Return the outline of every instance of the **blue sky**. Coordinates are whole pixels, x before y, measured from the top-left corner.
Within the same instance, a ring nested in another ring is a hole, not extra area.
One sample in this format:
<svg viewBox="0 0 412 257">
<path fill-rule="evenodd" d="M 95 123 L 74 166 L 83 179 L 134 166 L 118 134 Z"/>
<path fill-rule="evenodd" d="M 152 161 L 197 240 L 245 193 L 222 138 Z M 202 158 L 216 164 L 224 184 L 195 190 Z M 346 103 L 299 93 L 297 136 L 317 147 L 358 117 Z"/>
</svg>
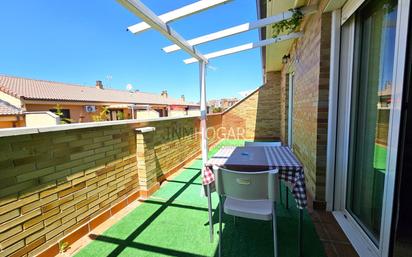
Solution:
<svg viewBox="0 0 412 257">
<path fill-rule="evenodd" d="M 139 19 L 114 0 L 74 0 L 68 1 L 38 0 L 34 1 L 0 1 L 0 30 L 2 35 L 0 42 L 0 74 L 5 74 L 47 80 L 66 82 L 87 85 L 94 85 L 96 80 L 101 80 L 112 88 L 125 89 L 128 83 L 132 84 L 134 89 L 147 92 L 160 92 L 166 88 L 172 97 L 178 97 L 183 93 L 189 101 L 199 101 L 198 64 L 185 65 L 182 61 L 190 56 L 181 51 L 169 54 L 164 53 L 161 48 L 171 43 L 157 32 L 152 30 L 136 35 L 126 31 L 127 26 L 137 23 Z M 260 86 L 262 77 L 260 50 L 256 49 L 212 60 L 207 75 L 207 99 L 235 96 L 239 96 L 238 92 L 250 90 Z M 235 0 L 229 3 L 171 23 L 171 26 L 187 39 L 257 19 L 255 1 L 245 0 Z M 206 53 L 258 40 L 258 30 L 198 46 L 201 52 Z M 197 0 L 144 0 L 143 2 L 157 14 L 163 13 L 194 2 Z M 108 80 L 109 75 L 112 79 Z"/>
</svg>

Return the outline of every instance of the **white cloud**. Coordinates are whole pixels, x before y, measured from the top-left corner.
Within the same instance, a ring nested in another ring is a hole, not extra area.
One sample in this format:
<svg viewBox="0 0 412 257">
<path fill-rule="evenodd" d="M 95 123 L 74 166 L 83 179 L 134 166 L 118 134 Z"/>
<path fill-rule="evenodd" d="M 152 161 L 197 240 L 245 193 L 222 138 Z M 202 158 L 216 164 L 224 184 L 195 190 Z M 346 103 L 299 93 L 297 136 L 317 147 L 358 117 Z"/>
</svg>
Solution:
<svg viewBox="0 0 412 257">
<path fill-rule="evenodd" d="M 218 69 L 218 68 L 214 66 L 210 65 L 207 66 L 210 70 L 215 71 Z"/>
</svg>

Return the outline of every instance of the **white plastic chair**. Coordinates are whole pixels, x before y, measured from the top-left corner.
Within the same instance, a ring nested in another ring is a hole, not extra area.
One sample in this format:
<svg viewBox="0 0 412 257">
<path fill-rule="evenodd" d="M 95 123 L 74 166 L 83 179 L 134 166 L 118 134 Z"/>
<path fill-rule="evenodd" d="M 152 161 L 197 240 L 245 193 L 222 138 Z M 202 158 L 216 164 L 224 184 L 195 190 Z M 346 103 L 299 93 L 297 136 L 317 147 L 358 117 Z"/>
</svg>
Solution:
<svg viewBox="0 0 412 257">
<path fill-rule="evenodd" d="M 221 256 L 222 242 L 222 217 L 223 211 L 227 214 L 234 216 L 259 220 L 272 221 L 274 246 L 274 256 L 278 257 L 276 211 L 276 203 L 279 197 L 278 192 L 279 182 L 278 177 L 278 169 L 259 172 L 243 172 L 228 170 L 214 166 L 215 180 L 216 190 L 219 195 L 219 257 Z"/>
<path fill-rule="evenodd" d="M 273 141 L 271 142 L 245 142 L 245 146 L 248 147 L 265 147 L 263 146 L 269 147 L 273 147 L 282 146 L 282 143 L 279 141 Z M 289 200 L 289 190 L 292 190 L 292 186 L 291 183 L 284 182 L 286 194 L 285 199 L 285 206 L 287 210 L 289 206 L 288 198 Z M 280 198 L 281 199 L 282 199 L 282 195 L 281 188 L 279 188 Z"/>
<path fill-rule="evenodd" d="M 264 146 L 271 147 L 282 146 L 282 143 L 279 141 L 275 141 L 271 142 L 245 142 L 245 146 L 248 147 L 260 147 Z"/>
</svg>

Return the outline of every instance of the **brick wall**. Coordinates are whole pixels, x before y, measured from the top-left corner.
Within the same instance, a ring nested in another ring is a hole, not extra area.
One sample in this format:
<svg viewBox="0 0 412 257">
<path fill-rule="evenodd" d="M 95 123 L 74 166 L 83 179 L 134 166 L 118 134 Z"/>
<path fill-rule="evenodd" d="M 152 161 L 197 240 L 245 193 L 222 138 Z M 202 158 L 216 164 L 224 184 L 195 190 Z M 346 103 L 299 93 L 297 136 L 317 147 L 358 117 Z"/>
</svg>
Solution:
<svg viewBox="0 0 412 257">
<path fill-rule="evenodd" d="M 325 1 L 320 4 L 318 12 L 308 17 L 304 25 L 304 36 L 297 41 L 291 52 L 292 60 L 295 60 L 292 65 L 295 75 L 294 81 L 293 112 L 293 147 L 296 154 L 305 166 L 307 186 L 315 201 L 325 201 L 325 183 L 326 161 L 328 99 L 329 77 L 330 43 L 331 17 L 330 13 L 322 13 Z M 286 74 L 286 70 L 290 67 L 284 67 L 283 74 Z M 287 76 L 283 76 L 284 81 Z"/>
<path fill-rule="evenodd" d="M 1 170 L 0 177 L 0 242 L 1 250 L 0 255 L 6 256 L 17 250 L 16 256 L 23 255 L 27 253 L 31 256 L 44 250 L 51 244 L 83 225 L 92 218 L 113 206 L 132 192 L 138 190 L 138 184 L 135 139 L 133 131 L 127 126 L 115 126 L 65 131 L 6 137 L 0 139 L 1 158 L 0 163 Z"/>
<path fill-rule="evenodd" d="M 199 118 L 179 118 L 159 121 L 87 128 L 4 137 L 0 138 L 0 256 L 32 256 L 48 249 L 48 254 L 56 254 L 58 250 L 57 242 L 62 241 L 71 243 L 137 198 L 141 194 L 145 196 L 149 195 L 159 182 L 178 169 L 188 160 L 200 153 Z M 141 136 L 133 129 L 148 126 L 157 128 L 151 137 Z M 208 118 L 208 125 L 216 128 L 220 127 L 221 115 L 216 115 Z M 218 136 L 210 135 L 210 143 L 217 142 Z"/>
<path fill-rule="evenodd" d="M 216 143 L 220 140 L 224 138 L 225 138 L 224 130 L 222 128 L 222 114 L 209 114 L 207 117 L 207 125 L 208 131 L 207 129 L 208 141 L 209 145 L 215 144 Z M 196 125 L 196 129 L 197 127 L 200 131 L 200 120 L 198 118 Z M 199 136 L 200 138 L 200 133 Z"/>
<path fill-rule="evenodd" d="M 318 111 L 317 124 L 317 173 L 316 180 L 317 184 L 315 196 L 317 201 L 325 201 L 326 184 L 326 168 L 327 146 L 328 111 L 329 97 L 329 84 L 330 70 L 331 26 L 331 13 L 326 13 L 321 15 L 321 30 L 320 53 L 320 66 L 319 85 L 318 106 L 317 113 Z"/>
<path fill-rule="evenodd" d="M 280 136 L 280 92 L 281 72 L 267 72 L 267 82 L 262 86 L 250 95 L 222 114 L 222 125 L 226 130 L 226 137 L 231 138 L 262 139 L 268 138 L 273 139 L 278 139 Z"/>
<path fill-rule="evenodd" d="M 139 127 L 155 127 L 156 129 L 153 133 L 139 137 L 138 147 L 137 151 L 139 155 L 139 150 L 146 151 L 151 148 L 153 157 L 149 155 L 150 158 L 154 158 L 155 164 L 155 174 L 151 174 L 151 181 L 148 181 L 147 190 L 154 186 L 154 189 L 158 188 L 158 183 L 168 176 L 182 167 L 184 162 L 190 157 L 193 158 L 200 153 L 200 142 L 201 138 L 200 129 L 200 120 L 197 118 L 180 118 L 168 120 L 145 123 L 140 123 Z M 209 145 L 213 144 L 220 140 L 219 129 L 221 126 L 221 115 L 210 115 L 207 117 L 208 137 L 208 141 Z"/>
</svg>

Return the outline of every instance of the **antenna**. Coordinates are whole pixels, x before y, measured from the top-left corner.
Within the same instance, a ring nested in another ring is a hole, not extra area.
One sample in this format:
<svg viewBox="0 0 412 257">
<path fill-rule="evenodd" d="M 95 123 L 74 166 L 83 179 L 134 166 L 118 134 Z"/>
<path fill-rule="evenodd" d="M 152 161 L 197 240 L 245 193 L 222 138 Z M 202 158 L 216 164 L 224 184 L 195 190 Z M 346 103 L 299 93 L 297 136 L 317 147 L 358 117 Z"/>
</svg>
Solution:
<svg viewBox="0 0 412 257">
<path fill-rule="evenodd" d="M 112 75 L 108 75 L 106 76 L 107 84 L 106 82 L 107 88 L 111 88 L 111 85 Z"/>
</svg>

